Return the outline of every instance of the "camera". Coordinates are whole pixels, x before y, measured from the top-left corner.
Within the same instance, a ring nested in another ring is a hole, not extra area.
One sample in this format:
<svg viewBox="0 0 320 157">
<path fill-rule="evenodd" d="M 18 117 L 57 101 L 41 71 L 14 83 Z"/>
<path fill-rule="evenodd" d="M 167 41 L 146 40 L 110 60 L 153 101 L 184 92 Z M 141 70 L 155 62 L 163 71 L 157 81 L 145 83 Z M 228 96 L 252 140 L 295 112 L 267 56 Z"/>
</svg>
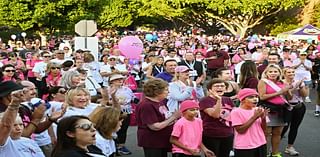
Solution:
<svg viewBox="0 0 320 157">
<path fill-rule="evenodd" d="M 30 102 L 31 102 L 32 106 L 31 106 L 33 110 L 37 107 L 42 104 L 42 101 L 45 101 L 39 98 L 32 98 Z M 46 109 L 48 109 L 52 106 L 51 105 L 46 99 L 45 103 Z"/>
</svg>

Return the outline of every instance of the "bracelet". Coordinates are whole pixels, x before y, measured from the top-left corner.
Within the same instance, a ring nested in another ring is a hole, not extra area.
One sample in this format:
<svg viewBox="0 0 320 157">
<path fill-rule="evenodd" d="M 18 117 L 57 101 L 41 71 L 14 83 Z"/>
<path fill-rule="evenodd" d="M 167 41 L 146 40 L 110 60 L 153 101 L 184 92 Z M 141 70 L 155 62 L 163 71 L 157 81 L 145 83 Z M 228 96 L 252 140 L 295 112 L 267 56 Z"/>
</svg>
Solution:
<svg viewBox="0 0 320 157">
<path fill-rule="evenodd" d="M 38 125 L 35 123 L 31 121 L 28 123 L 31 124 L 35 126 L 35 128 L 38 128 Z"/>
<path fill-rule="evenodd" d="M 47 117 L 48 121 L 53 123 L 57 124 L 57 121 L 56 120 L 52 120 L 50 116 L 48 114 Z"/>
<path fill-rule="evenodd" d="M 19 109 L 19 105 L 10 105 L 6 108 L 10 110 L 15 110 Z"/>
</svg>

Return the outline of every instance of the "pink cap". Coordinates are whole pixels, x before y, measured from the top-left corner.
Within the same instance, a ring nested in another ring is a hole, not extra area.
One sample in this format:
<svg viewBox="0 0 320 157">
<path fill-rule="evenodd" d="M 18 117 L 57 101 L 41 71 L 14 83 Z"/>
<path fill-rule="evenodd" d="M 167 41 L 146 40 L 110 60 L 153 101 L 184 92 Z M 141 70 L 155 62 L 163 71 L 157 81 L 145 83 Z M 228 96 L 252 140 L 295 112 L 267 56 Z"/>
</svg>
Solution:
<svg viewBox="0 0 320 157">
<path fill-rule="evenodd" d="M 191 70 L 186 66 L 182 65 L 181 66 L 177 66 L 175 69 L 175 72 L 183 72 Z"/>
<path fill-rule="evenodd" d="M 237 96 L 240 101 L 241 101 L 247 97 L 249 96 L 256 95 L 258 96 L 259 95 L 255 89 L 247 88 L 243 88 L 245 89 L 242 89 L 239 91 Z"/>
<path fill-rule="evenodd" d="M 180 111 L 181 113 L 189 109 L 194 108 L 199 108 L 199 107 L 198 103 L 193 100 L 187 100 L 183 101 L 180 105 Z"/>
</svg>

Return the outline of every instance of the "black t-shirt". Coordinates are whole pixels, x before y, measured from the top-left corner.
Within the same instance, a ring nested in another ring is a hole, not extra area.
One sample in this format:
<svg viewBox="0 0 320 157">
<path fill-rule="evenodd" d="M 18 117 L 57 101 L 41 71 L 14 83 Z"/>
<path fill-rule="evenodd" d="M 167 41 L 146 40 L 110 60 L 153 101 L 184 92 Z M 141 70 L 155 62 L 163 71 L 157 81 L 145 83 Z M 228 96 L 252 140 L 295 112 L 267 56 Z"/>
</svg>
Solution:
<svg viewBox="0 0 320 157">
<path fill-rule="evenodd" d="M 105 157 L 105 156 L 99 148 L 94 145 L 91 145 L 87 147 L 89 151 L 89 152 L 86 151 L 78 147 L 75 147 L 63 150 L 52 157 Z"/>
</svg>

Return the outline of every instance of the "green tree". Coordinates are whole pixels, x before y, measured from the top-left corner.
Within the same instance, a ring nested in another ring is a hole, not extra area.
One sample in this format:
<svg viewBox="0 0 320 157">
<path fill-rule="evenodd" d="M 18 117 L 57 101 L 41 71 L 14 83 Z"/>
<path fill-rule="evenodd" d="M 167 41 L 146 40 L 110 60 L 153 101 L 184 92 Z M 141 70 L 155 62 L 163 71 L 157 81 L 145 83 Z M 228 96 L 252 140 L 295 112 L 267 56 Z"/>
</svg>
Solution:
<svg viewBox="0 0 320 157">
<path fill-rule="evenodd" d="M 17 27 L 23 30 L 30 30 L 30 29 L 39 31 L 52 33 L 56 30 L 68 30 L 73 31 L 74 27 L 74 24 L 83 19 L 95 20 L 99 18 L 100 13 L 105 5 L 110 3 L 109 1 L 101 0 L 54 0 L 56 1 L 48 0 L 11 0 L 13 1 L 5 0 L 0 0 L 0 14 L 5 16 L 0 17 L 0 24 L 12 27 Z"/>
<path fill-rule="evenodd" d="M 200 21 L 204 21 L 210 24 L 216 22 L 221 24 L 233 34 L 238 35 L 243 38 L 246 34 L 247 30 L 256 26 L 262 23 L 264 19 L 275 14 L 276 14 L 282 10 L 285 10 L 303 4 L 303 0 L 171 0 L 166 3 L 163 3 L 163 0 L 143 0 L 141 1 L 153 2 L 155 6 L 155 4 L 161 2 L 162 6 L 164 4 L 171 6 L 168 8 L 180 10 L 187 14 L 182 15 L 184 16 L 176 15 L 183 19 L 185 18 L 183 16 L 193 17 L 196 22 Z M 158 12 L 162 12 L 161 8 L 159 8 Z M 163 16 L 172 16 L 164 14 Z"/>
<path fill-rule="evenodd" d="M 99 14 L 98 23 L 99 27 L 102 28 L 111 28 L 126 27 L 131 25 L 138 16 L 137 13 L 137 9 L 140 5 L 141 4 L 137 1 L 131 0 L 110 0 L 108 4 L 103 6 L 102 12 Z"/>
</svg>

